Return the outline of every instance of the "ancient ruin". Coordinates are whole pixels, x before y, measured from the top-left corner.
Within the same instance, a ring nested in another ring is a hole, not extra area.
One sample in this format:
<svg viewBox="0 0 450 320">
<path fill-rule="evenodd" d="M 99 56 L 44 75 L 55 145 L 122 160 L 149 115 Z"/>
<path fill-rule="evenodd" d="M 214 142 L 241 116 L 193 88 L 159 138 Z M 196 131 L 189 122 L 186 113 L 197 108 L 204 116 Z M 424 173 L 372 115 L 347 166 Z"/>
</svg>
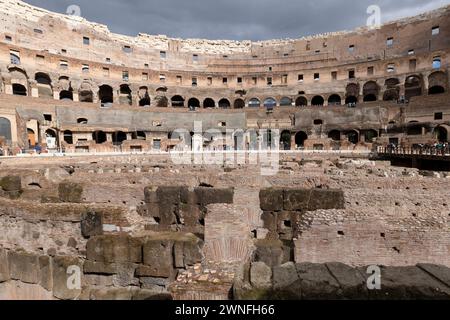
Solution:
<svg viewBox="0 0 450 320">
<path fill-rule="evenodd" d="M 377 29 L 364 28 L 296 39 L 251 42 L 179 39 L 143 34 L 133 37 L 111 33 L 107 27 L 77 17 L 50 12 L 16 0 L 0 0 L 0 299 L 90 300 L 113 299 L 133 300 L 274 299 L 450 299 L 450 151 L 447 143 L 450 126 L 449 62 L 450 46 L 450 7 L 386 24 Z M 380 266 L 382 287 L 374 291 L 367 287 L 370 266 Z"/>
</svg>

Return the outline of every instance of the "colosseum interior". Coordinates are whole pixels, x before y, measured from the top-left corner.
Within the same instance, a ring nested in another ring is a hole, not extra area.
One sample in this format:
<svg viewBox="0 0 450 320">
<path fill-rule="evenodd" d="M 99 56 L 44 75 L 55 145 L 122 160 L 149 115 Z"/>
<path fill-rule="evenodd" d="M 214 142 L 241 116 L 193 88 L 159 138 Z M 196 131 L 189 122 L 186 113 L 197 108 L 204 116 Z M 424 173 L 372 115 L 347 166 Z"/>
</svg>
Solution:
<svg viewBox="0 0 450 320">
<path fill-rule="evenodd" d="M 0 0 L 0 299 L 48 300 L 155 299 L 173 300 L 234 299 L 403 299 L 429 298 L 450 299 L 450 152 L 447 141 L 450 128 L 450 6 L 416 16 L 388 23 L 376 29 L 362 27 L 352 31 L 317 35 L 294 40 L 242 41 L 178 39 L 140 33 L 136 38 L 113 33 L 107 27 L 78 17 L 50 12 L 18 0 Z M 366 284 L 368 266 L 381 266 L 382 289 L 372 291 Z M 82 270 L 72 288 L 67 281 L 78 270 Z M 220 155 L 211 164 L 204 160 L 206 155 Z"/>
</svg>

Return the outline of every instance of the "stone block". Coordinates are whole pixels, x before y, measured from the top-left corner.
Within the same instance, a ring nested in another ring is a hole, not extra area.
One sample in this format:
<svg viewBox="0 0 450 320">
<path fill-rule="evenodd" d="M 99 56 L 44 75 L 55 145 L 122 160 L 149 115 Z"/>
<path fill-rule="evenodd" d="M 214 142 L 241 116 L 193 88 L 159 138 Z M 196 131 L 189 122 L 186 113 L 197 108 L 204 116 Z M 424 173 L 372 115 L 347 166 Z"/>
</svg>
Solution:
<svg viewBox="0 0 450 320">
<path fill-rule="evenodd" d="M 168 278 L 173 272 L 174 267 L 173 264 L 173 240 L 161 240 L 158 239 L 154 240 L 148 240 L 144 243 L 143 248 L 143 263 L 150 268 L 145 268 L 146 270 L 145 274 L 140 274 L 147 276 Z"/>
<path fill-rule="evenodd" d="M 102 235 L 103 233 L 103 217 L 101 213 L 98 213 L 93 211 L 89 211 L 87 212 L 82 214 L 81 219 L 81 232 L 83 237 L 88 238 L 94 236 Z"/>
<path fill-rule="evenodd" d="M 72 203 L 82 203 L 82 198 L 83 188 L 80 184 L 66 181 L 65 182 L 61 182 L 58 186 L 58 190 L 59 198 L 61 202 Z"/>
<path fill-rule="evenodd" d="M 282 241 L 276 240 L 257 240 L 255 244 L 256 245 L 255 256 L 255 261 L 263 262 L 269 266 L 273 267 L 278 266 L 289 261 L 290 255 L 290 248 L 285 246 Z"/>
<path fill-rule="evenodd" d="M 250 282 L 252 286 L 258 289 L 270 289 L 272 286 L 272 269 L 264 263 L 262 262 L 254 262 L 251 264 L 250 271 Z"/>
<path fill-rule="evenodd" d="M 164 202 L 159 205 L 159 223 L 164 226 L 169 226 L 176 223 L 177 221 L 178 209 L 178 205 L 170 203 L 171 202 Z"/>
<path fill-rule="evenodd" d="M 283 190 L 281 189 L 265 189 L 260 191 L 260 206 L 263 211 L 279 211 L 283 210 Z"/>
<path fill-rule="evenodd" d="M 302 298 L 306 300 L 321 300 L 332 299 L 336 298 L 336 291 L 339 290 L 339 283 L 335 279 L 330 273 L 325 265 L 321 264 L 303 263 L 296 265 L 297 272 L 301 283 Z"/>
<path fill-rule="evenodd" d="M 311 190 L 307 189 L 295 189 L 289 190 L 289 189 L 284 191 L 284 201 L 283 206 L 284 210 L 293 211 L 304 211 L 308 209 L 308 206 L 311 194 Z"/>
<path fill-rule="evenodd" d="M 180 193 L 181 187 L 173 186 L 175 187 L 169 186 L 165 186 L 163 187 L 158 187 L 156 191 L 156 195 L 158 203 L 163 204 L 179 204 L 180 202 Z"/>
<path fill-rule="evenodd" d="M 142 260 L 142 244 L 140 239 L 134 238 L 126 234 L 118 234 L 116 235 L 105 235 L 93 237 L 88 241 L 86 246 L 87 254 L 87 259 L 94 261 L 112 263 L 124 263 L 129 262 L 140 263 Z"/>
<path fill-rule="evenodd" d="M 21 179 L 21 177 L 19 176 L 6 176 L 0 179 L 0 187 L 5 191 L 9 192 L 18 191 L 22 190 Z"/>
<path fill-rule="evenodd" d="M 274 290 L 282 289 L 288 287 L 293 283 L 299 279 L 297 273 L 295 265 L 293 262 L 289 262 L 282 265 L 274 267 L 273 270 L 273 284 Z"/>
<path fill-rule="evenodd" d="M 199 221 L 204 218 L 204 215 L 200 209 L 198 205 L 189 204 L 181 203 L 179 207 L 178 216 L 178 220 L 182 222 L 183 225 L 188 226 L 194 227 L 194 226 L 198 225 Z"/>
<path fill-rule="evenodd" d="M 86 260 L 84 264 L 83 269 L 85 274 L 95 274 L 112 275 L 117 273 L 118 268 L 116 263 L 99 262 L 88 260 Z"/>
<path fill-rule="evenodd" d="M 342 190 L 328 189 L 330 190 L 322 189 L 314 189 L 311 191 L 311 195 L 309 203 L 308 210 L 311 211 L 322 209 L 326 210 L 331 209 L 345 209 L 345 203 L 344 194 Z"/>
<path fill-rule="evenodd" d="M 204 206 L 211 204 L 225 203 L 229 204 L 233 203 L 234 193 L 233 188 L 220 189 L 201 187 L 199 187 L 194 189 L 194 190 L 198 203 Z"/>
<path fill-rule="evenodd" d="M 53 286 L 53 276 L 51 258 L 48 256 L 40 256 L 39 259 L 39 269 L 40 277 L 39 284 L 44 288 L 49 291 L 51 291 Z"/>
<path fill-rule="evenodd" d="M 364 299 L 368 298 L 367 285 L 366 281 L 356 269 L 341 263 L 327 263 L 326 266 L 330 272 L 338 282 L 340 286 L 340 290 L 337 294 L 339 298 L 348 299 Z"/>
<path fill-rule="evenodd" d="M 8 261 L 9 265 L 10 277 L 12 279 L 21 281 L 25 283 L 34 284 L 38 284 L 40 281 L 40 276 L 39 257 L 36 255 L 27 253 L 11 252 L 11 250 L 8 254 Z"/>
<path fill-rule="evenodd" d="M 149 203 L 147 204 L 154 203 L 159 203 L 158 197 L 156 192 L 157 188 L 155 187 L 146 187 L 144 190 L 144 195 L 145 203 Z"/>
<path fill-rule="evenodd" d="M 53 277 L 53 295 L 57 298 L 63 300 L 70 300 L 77 299 L 81 293 L 81 285 L 83 282 L 83 265 L 82 260 L 75 257 L 62 256 L 58 256 L 52 259 Z"/>
<path fill-rule="evenodd" d="M 0 283 L 10 280 L 10 277 L 8 253 L 5 249 L 0 249 Z"/>
</svg>

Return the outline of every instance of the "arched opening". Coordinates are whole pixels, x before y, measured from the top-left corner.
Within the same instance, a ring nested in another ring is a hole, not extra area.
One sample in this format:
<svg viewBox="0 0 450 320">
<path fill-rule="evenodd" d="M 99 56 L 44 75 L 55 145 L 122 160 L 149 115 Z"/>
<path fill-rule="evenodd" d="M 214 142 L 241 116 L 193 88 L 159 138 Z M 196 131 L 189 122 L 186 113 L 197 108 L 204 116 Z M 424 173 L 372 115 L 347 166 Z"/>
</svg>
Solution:
<svg viewBox="0 0 450 320">
<path fill-rule="evenodd" d="M 245 103 L 243 99 L 236 99 L 234 102 L 234 109 L 243 109 L 245 107 Z"/>
<path fill-rule="evenodd" d="M 33 148 L 36 144 L 36 136 L 34 130 L 27 128 L 27 132 L 28 144 L 29 148 Z"/>
<path fill-rule="evenodd" d="M 6 118 L 0 117 L 0 138 L 3 138 L 8 144 L 11 143 L 12 137 L 11 124 L 10 120 Z"/>
<path fill-rule="evenodd" d="M 291 150 L 291 132 L 286 130 L 281 133 L 280 140 L 280 149 L 283 150 Z"/>
<path fill-rule="evenodd" d="M 293 100 L 291 98 L 287 97 L 283 97 L 280 101 L 280 106 L 283 107 L 291 107 L 293 103 Z"/>
<path fill-rule="evenodd" d="M 296 99 L 295 104 L 298 108 L 299 107 L 307 106 L 308 102 L 306 98 L 307 97 L 301 96 Z"/>
<path fill-rule="evenodd" d="M 400 82 L 397 78 L 390 78 L 385 81 L 385 91 L 383 95 L 383 101 L 398 101 L 399 99 L 400 90 L 399 86 Z"/>
<path fill-rule="evenodd" d="M 121 104 L 125 104 L 132 105 L 132 92 L 128 84 L 121 84 L 119 90 L 119 103 Z"/>
<path fill-rule="evenodd" d="M 312 100 L 311 101 L 312 106 L 323 106 L 324 104 L 324 98 L 321 96 L 314 96 Z"/>
<path fill-rule="evenodd" d="M 47 74 L 40 72 L 35 74 L 35 79 L 37 83 L 38 95 L 39 97 L 48 98 L 53 98 L 53 92 L 51 84 L 51 80 L 48 74 Z"/>
<path fill-rule="evenodd" d="M 305 142 L 308 138 L 308 136 L 305 132 L 301 131 L 297 133 L 296 132 L 295 139 L 296 147 L 299 148 L 304 148 L 305 144 Z"/>
<path fill-rule="evenodd" d="M 273 98 L 268 98 L 264 100 L 264 107 L 268 110 L 273 110 L 276 106 L 277 103 L 275 99 Z"/>
<path fill-rule="evenodd" d="M 338 130 L 333 130 L 328 133 L 328 138 L 334 141 L 340 141 L 341 139 L 341 132 Z"/>
<path fill-rule="evenodd" d="M 105 132 L 101 131 L 96 131 L 94 132 L 93 133 L 93 139 L 96 143 L 97 144 L 101 144 L 106 142 L 107 140 L 107 136 Z"/>
<path fill-rule="evenodd" d="M 421 124 L 420 124 L 416 121 L 412 121 L 408 123 L 407 128 L 407 135 L 413 136 L 416 135 L 422 135 L 422 132 L 423 128 Z"/>
<path fill-rule="evenodd" d="M 215 102 L 214 100 L 210 98 L 206 98 L 203 102 L 203 108 L 215 108 Z"/>
<path fill-rule="evenodd" d="M 143 107 L 152 105 L 151 104 L 151 100 L 148 92 L 148 88 L 144 86 L 139 88 L 139 106 Z"/>
<path fill-rule="evenodd" d="M 445 93 L 445 91 L 444 87 L 440 86 L 434 86 L 429 88 L 429 95 L 432 95 Z"/>
<path fill-rule="evenodd" d="M 336 94 L 331 95 L 328 99 L 328 105 L 341 105 L 341 102 L 342 100 L 340 96 Z"/>
<path fill-rule="evenodd" d="M 156 102 L 156 106 L 159 108 L 167 108 L 169 103 L 168 98 L 164 96 L 156 96 L 155 98 Z"/>
<path fill-rule="evenodd" d="M 69 101 L 73 101 L 73 93 L 72 91 L 64 90 L 60 92 L 59 96 L 60 100 Z"/>
<path fill-rule="evenodd" d="M 379 88 L 378 84 L 374 81 L 370 81 L 365 84 L 364 83 L 363 92 L 363 96 L 364 96 L 363 100 L 364 102 L 368 102 L 377 101 L 378 99 L 379 92 Z"/>
<path fill-rule="evenodd" d="M 231 106 L 230 102 L 228 102 L 230 101 L 224 98 L 219 101 L 219 108 L 222 109 L 229 109 Z"/>
<path fill-rule="evenodd" d="M 57 147 L 57 135 L 55 131 L 51 129 L 47 129 L 45 132 L 46 142 L 48 150 L 49 149 L 56 149 Z"/>
<path fill-rule="evenodd" d="M 192 98 L 188 100 L 188 107 L 191 109 L 195 109 L 200 108 L 200 102 L 199 100 L 195 98 Z"/>
<path fill-rule="evenodd" d="M 84 125 L 88 124 L 88 120 L 85 118 L 78 118 L 77 121 L 78 124 L 82 124 Z"/>
<path fill-rule="evenodd" d="M 179 108 L 183 108 L 184 106 L 184 102 L 185 102 L 184 98 L 179 95 L 178 95 L 171 97 L 171 101 L 172 107 Z"/>
<path fill-rule="evenodd" d="M 435 134 L 436 138 L 440 143 L 444 143 L 448 142 L 448 132 L 446 128 L 442 127 L 437 127 L 435 130 Z"/>
<path fill-rule="evenodd" d="M 345 101 L 346 104 L 350 106 L 356 106 L 356 105 L 358 101 L 356 97 L 357 96 L 348 96 Z"/>
<path fill-rule="evenodd" d="M 132 133 L 132 139 L 135 140 L 146 140 L 146 136 L 145 132 L 141 131 L 137 131 Z"/>
<path fill-rule="evenodd" d="M 260 100 L 256 98 L 253 98 L 249 100 L 249 107 L 252 108 L 258 108 L 262 105 L 261 104 Z"/>
<path fill-rule="evenodd" d="M 27 96 L 27 90 L 24 85 L 18 84 L 14 84 L 12 85 L 13 89 L 13 95 L 26 96 Z"/>
<path fill-rule="evenodd" d="M 359 140 L 359 134 L 358 132 L 353 130 L 354 131 L 351 131 L 346 134 L 347 138 L 348 141 L 353 144 L 358 144 Z"/>
<path fill-rule="evenodd" d="M 103 85 L 99 87 L 99 98 L 102 105 L 108 104 L 112 104 L 113 102 L 113 90 L 111 86 L 107 85 Z"/>
<path fill-rule="evenodd" d="M 89 103 L 93 103 L 94 99 L 93 96 L 93 92 L 90 83 L 89 83 L 85 81 L 81 84 L 79 92 L 79 101 L 82 102 Z"/>
<path fill-rule="evenodd" d="M 375 140 L 378 136 L 378 132 L 375 130 L 371 129 L 369 130 L 365 130 L 364 132 L 364 136 L 365 142 L 370 143 L 374 142 L 374 138 Z"/>
<path fill-rule="evenodd" d="M 64 141 L 68 144 L 73 144 L 73 135 L 72 131 L 68 130 L 67 130 L 63 132 Z"/>
<path fill-rule="evenodd" d="M 406 78 L 405 83 L 405 99 L 409 101 L 412 97 L 422 95 L 422 78 L 416 75 L 414 75 Z"/>
<path fill-rule="evenodd" d="M 446 93 L 448 85 L 448 81 L 447 74 L 443 72 L 439 71 L 431 74 L 430 75 L 428 79 L 429 79 L 429 93 L 430 95 Z"/>
<path fill-rule="evenodd" d="M 355 83 L 349 83 L 346 88 L 346 94 L 345 96 L 346 100 L 346 104 L 353 107 L 357 105 L 359 94 L 359 85 Z"/>
<path fill-rule="evenodd" d="M 112 136 L 114 146 L 115 145 L 120 145 L 125 141 L 127 140 L 127 134 L 121 131 L 117 131 L 119 132 L 114 132 Z"/>
</svg>

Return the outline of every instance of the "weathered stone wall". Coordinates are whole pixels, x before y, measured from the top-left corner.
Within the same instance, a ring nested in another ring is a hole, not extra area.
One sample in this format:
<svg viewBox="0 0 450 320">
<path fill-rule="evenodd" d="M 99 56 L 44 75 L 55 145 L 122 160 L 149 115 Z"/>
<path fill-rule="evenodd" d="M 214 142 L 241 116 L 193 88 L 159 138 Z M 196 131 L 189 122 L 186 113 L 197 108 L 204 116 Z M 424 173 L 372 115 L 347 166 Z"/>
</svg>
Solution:
<svg viewBox="0 0 450 320">
<path fill-rule="evenodd" d="M 368 267 L 353 268 L 341 263 L 314 264 L 308 263 L 295 264 L 291 262 L 272 268 L 258 261 L 242 267 L 234 280 L 233 295 L 236 300 L 312 300 L 335 299 L 344 300 L 353 299 L 362 300 L 433 299 L 446 300 L 450 299 L 450 269 L 446 267 L 427 264 L 420 264 L 416 266 L 398 267 L 381 267 L 381 290 L 368 290 L 368 279 L 373 273 L 367 274 Z"/>
</svg>

